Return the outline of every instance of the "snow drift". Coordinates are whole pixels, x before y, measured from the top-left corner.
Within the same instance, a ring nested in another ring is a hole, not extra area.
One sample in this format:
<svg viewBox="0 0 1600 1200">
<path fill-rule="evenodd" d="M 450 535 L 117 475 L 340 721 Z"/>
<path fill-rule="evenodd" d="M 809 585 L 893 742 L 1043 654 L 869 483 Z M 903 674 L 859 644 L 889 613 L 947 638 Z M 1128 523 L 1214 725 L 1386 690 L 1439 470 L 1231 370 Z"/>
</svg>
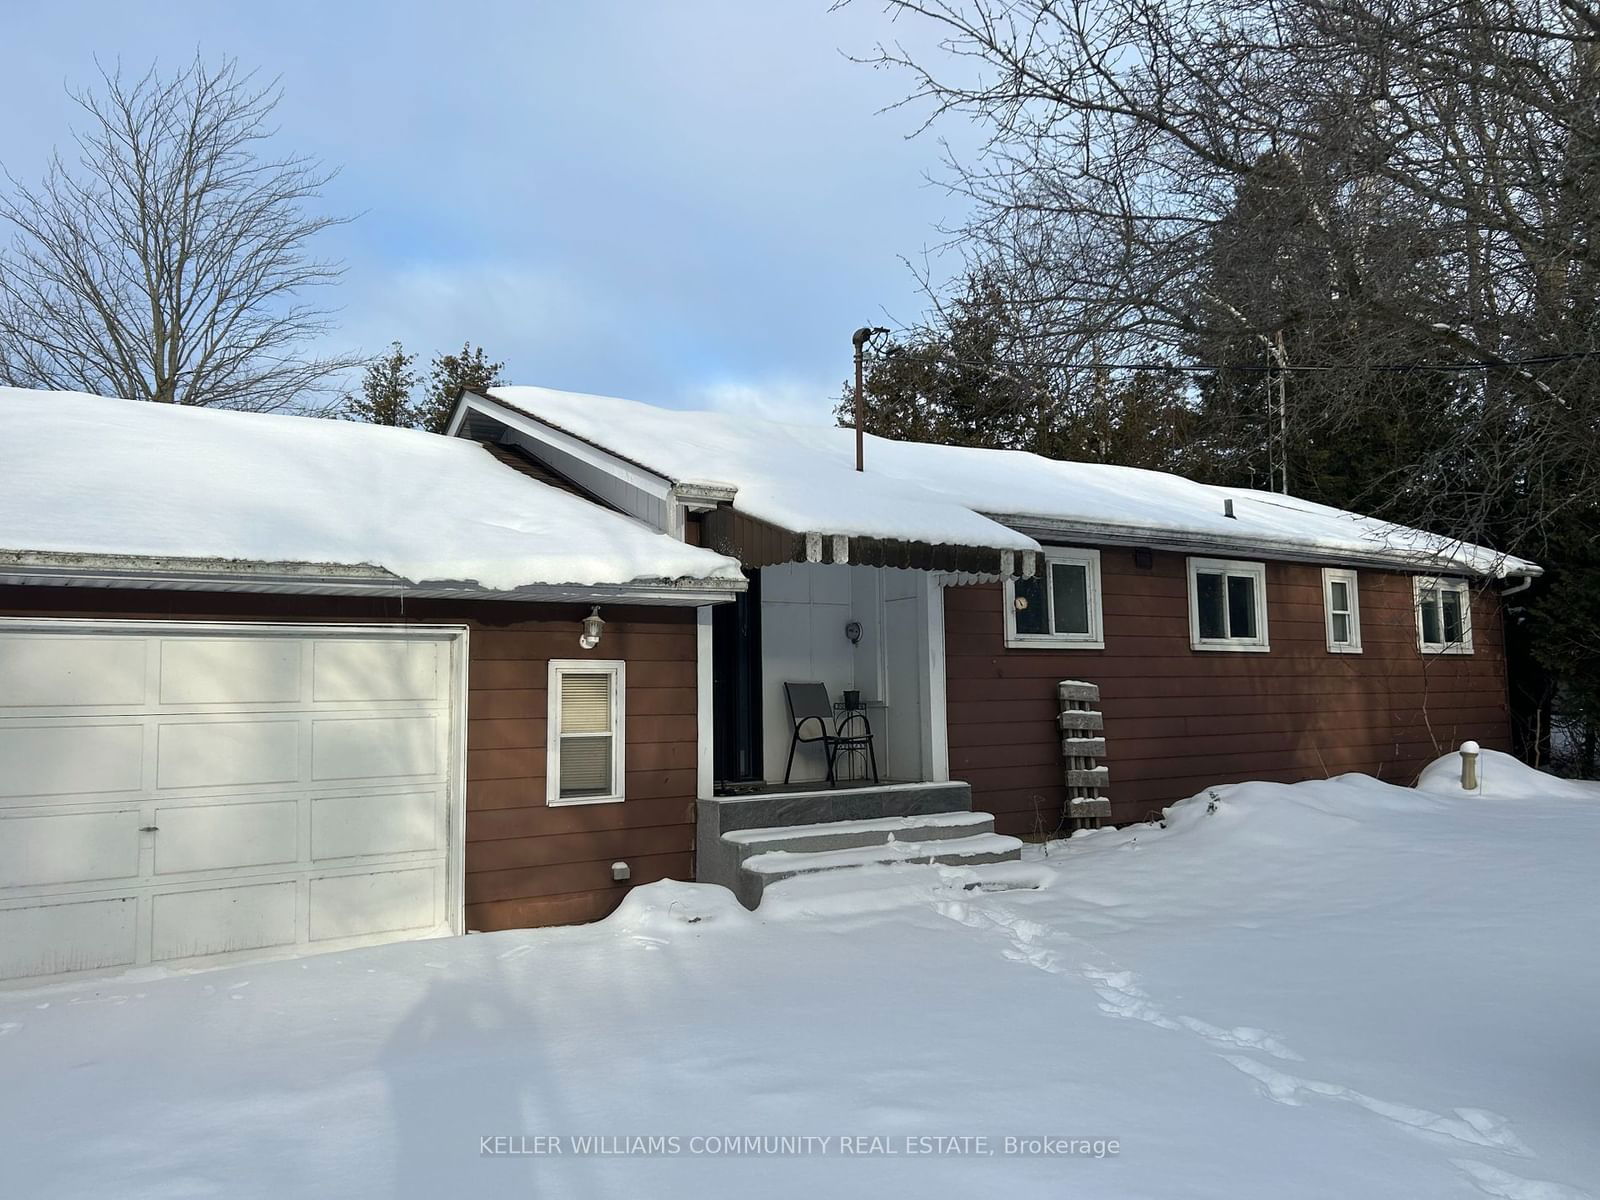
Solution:
<svg viewBox="0 0 1600 1200">
<path fill-rule="evenodd" d="M 1593 1003 L 1600 981 L 1593 915 L 1599 905 L 1600 786 L 1565 784 L 1491 758 L 1485 775 L 1497 804 L 1441 787 L 1399 788 L 1357 774 L 1307 783 L 1218 786 L 1169 809 L 1164 823 L 1095 832 L 1036 851 L 1032 860 L 940 875 L 905 866 L 858 906 L 747 913 L 718 889 L 671 883 L 639 888 L 612 919 L 592 926 L 430 941 L 174 977 L 0 995 L 0 1142 L 9 1193 L 32 1197 L 419 1197 L 983 1196 L 1250 1200 L 1461 1200 L 1592 1200 L 1600 1188 L 1600 1144 L 1593 1132 Z"/>
</svg>

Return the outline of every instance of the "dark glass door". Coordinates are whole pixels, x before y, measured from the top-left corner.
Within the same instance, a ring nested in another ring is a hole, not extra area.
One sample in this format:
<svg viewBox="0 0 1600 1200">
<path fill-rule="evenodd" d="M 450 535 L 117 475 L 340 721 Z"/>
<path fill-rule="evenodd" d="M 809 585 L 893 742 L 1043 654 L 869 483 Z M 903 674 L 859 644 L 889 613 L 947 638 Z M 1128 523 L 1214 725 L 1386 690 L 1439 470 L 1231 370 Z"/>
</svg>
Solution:
<svg viewBox="0 0 1600 1200">
<path fill-rule="evenodd" d="M 749 588 L 732 602 L 713 607 L 713 747 L 716 791 L 738 790 L 741 785 L 758 784 L 762 779 L 762 739 L 759 571 L 746 571 Z"/>
</svg>

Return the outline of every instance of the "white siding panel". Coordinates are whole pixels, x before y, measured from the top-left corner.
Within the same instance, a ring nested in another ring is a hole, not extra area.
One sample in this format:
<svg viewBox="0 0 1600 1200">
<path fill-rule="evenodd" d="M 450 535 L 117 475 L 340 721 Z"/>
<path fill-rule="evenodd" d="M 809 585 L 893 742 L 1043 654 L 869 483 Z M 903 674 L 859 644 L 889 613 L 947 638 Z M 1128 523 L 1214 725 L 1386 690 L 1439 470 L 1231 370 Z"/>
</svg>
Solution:
<svg viewBox="0 0 1600 1200">
<path fill-rule="evenodd" d="M 77 724 L 65 721 L 54 725 L 0 724 L 0 798 L 34 796 L 42 797 L 136 791 L 141 787 L 143 732 L 141 724 Z"/>
<path fill-rule="evenodd" d="M 154 896 L 151 960 L 163 961 L 290 945 L 296 941 L 296 885 L 292 880 L 248 885 L 164 893 Z"/>
<path fill-rule="evenodd" d="M 0 709 L 33 707 L 133 705 L 144 702 L 146 690 L 146 651 L 143 639 L 119 637 L 81 637 L 46 640 L 28 636 L 0 635 Z"/>
<path fill-rule="evenodd" d="M 443 791 L 386 795 L 321 796 L 311 800 L 311 853 L 313 861 L 380 855 L 423 852 L 443 848 L 445 807 Z"/>
<path fill-rule="evenodd" d="M 246 803 L 224 803 L 183 806 L 164 806 L 156 810 L 155 872 L 162 875 L 296 862 L 298 855 L 297 823 L 300 804 L 293 800 Z"/>
<path fill-rule="evenodd" d="M 0 879 L 7 888 L 126 879 L 139 875 L 139 812 L 137 809 L 0 817 Z"/>
<path fill-rule="evenodd" d="M 161 789 L 229 787 L 293 782 L 298 776 L 299 723 L 285 720 L 262 721 L 219 721 L 165 724 L 159 729 L 156 784 Z"/>
<path fill-rule="evenodd" d="M 380 873 L 314 878 L 310 886 L 310 936 L 313 941 L 361 937 L 382 933 L 430 929 L 440 923 L 437 913 L 438 873 L 434 867 Z"/>
<path fill-rule="evenodd" d="M 116 896 L 83 901 L 54 902 L 36 906 L 0 909 L 0 979 L 14 979 L 127 966 L 136 962 L 137 900 L 132 896 Z"/>
<path fill-rule="evenodd" d="M 319 702 L 431 700 L 443 698 L 445 685 L 444 645 L 429 642 L 326 640 L 315 644 L 313 698 Z"/>
<path fill-rule="evenodd" d="M 392 778 L 435 775 L 442 769 L 440 729 L 436 719 L 430 716 L 350 719 L 319 719 L 313 724 L 312 779 L 319 781 L 356 778 Z"/>
<path fill-rule="evenodd" d="M 299 644 L 282 638 L 165 638 L 160 645 L 160 700 L 162 704 L 273 703 L 293 702 L 300 697 L 302 652 Z"/>
</svg>

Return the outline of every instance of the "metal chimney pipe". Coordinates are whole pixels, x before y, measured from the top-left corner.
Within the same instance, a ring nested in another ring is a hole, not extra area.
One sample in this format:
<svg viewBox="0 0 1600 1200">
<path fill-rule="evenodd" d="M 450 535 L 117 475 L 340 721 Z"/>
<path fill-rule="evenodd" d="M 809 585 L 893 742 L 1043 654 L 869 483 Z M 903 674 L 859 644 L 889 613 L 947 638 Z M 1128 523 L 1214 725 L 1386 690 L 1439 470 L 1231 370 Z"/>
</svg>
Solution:
<svg viewBox="0 0 1600 1200">
<path fill-rule="evenodd" d="M 855 331 L 851 338 L 854 349 L 855 381 L 855 410 L 854 414 L 855 436 L 855 468 L 857 472 L 864 472 L 864 435 L 865 409 L 863 375 L 865 345 L 875 335 L 889 333 L 884 327 L 862 327 Z"/>
</svg>

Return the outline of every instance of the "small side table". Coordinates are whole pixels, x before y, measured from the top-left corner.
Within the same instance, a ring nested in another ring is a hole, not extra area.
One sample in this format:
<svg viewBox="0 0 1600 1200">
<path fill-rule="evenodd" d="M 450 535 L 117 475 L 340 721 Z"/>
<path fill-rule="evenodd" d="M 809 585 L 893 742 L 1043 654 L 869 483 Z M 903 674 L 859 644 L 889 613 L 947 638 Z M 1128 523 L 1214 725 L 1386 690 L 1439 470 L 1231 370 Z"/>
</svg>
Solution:
<svg viewBox="0 0 1600 1200">
<path fill-rule="evenodd" d="M 848 706 L 841 700 L 833 703 L 837 733 L 841 736 L 863 733 L 876 734 L 869 717 L 869 711 L 884 712 L 887 706 L 881 701 L 864 701 L 854 706 Z M 840 780 L 859 781 L 870 778 L 867 750 L 861 746 L 841 750 L 835 762 L 835 777 Z"/>
</svg>

